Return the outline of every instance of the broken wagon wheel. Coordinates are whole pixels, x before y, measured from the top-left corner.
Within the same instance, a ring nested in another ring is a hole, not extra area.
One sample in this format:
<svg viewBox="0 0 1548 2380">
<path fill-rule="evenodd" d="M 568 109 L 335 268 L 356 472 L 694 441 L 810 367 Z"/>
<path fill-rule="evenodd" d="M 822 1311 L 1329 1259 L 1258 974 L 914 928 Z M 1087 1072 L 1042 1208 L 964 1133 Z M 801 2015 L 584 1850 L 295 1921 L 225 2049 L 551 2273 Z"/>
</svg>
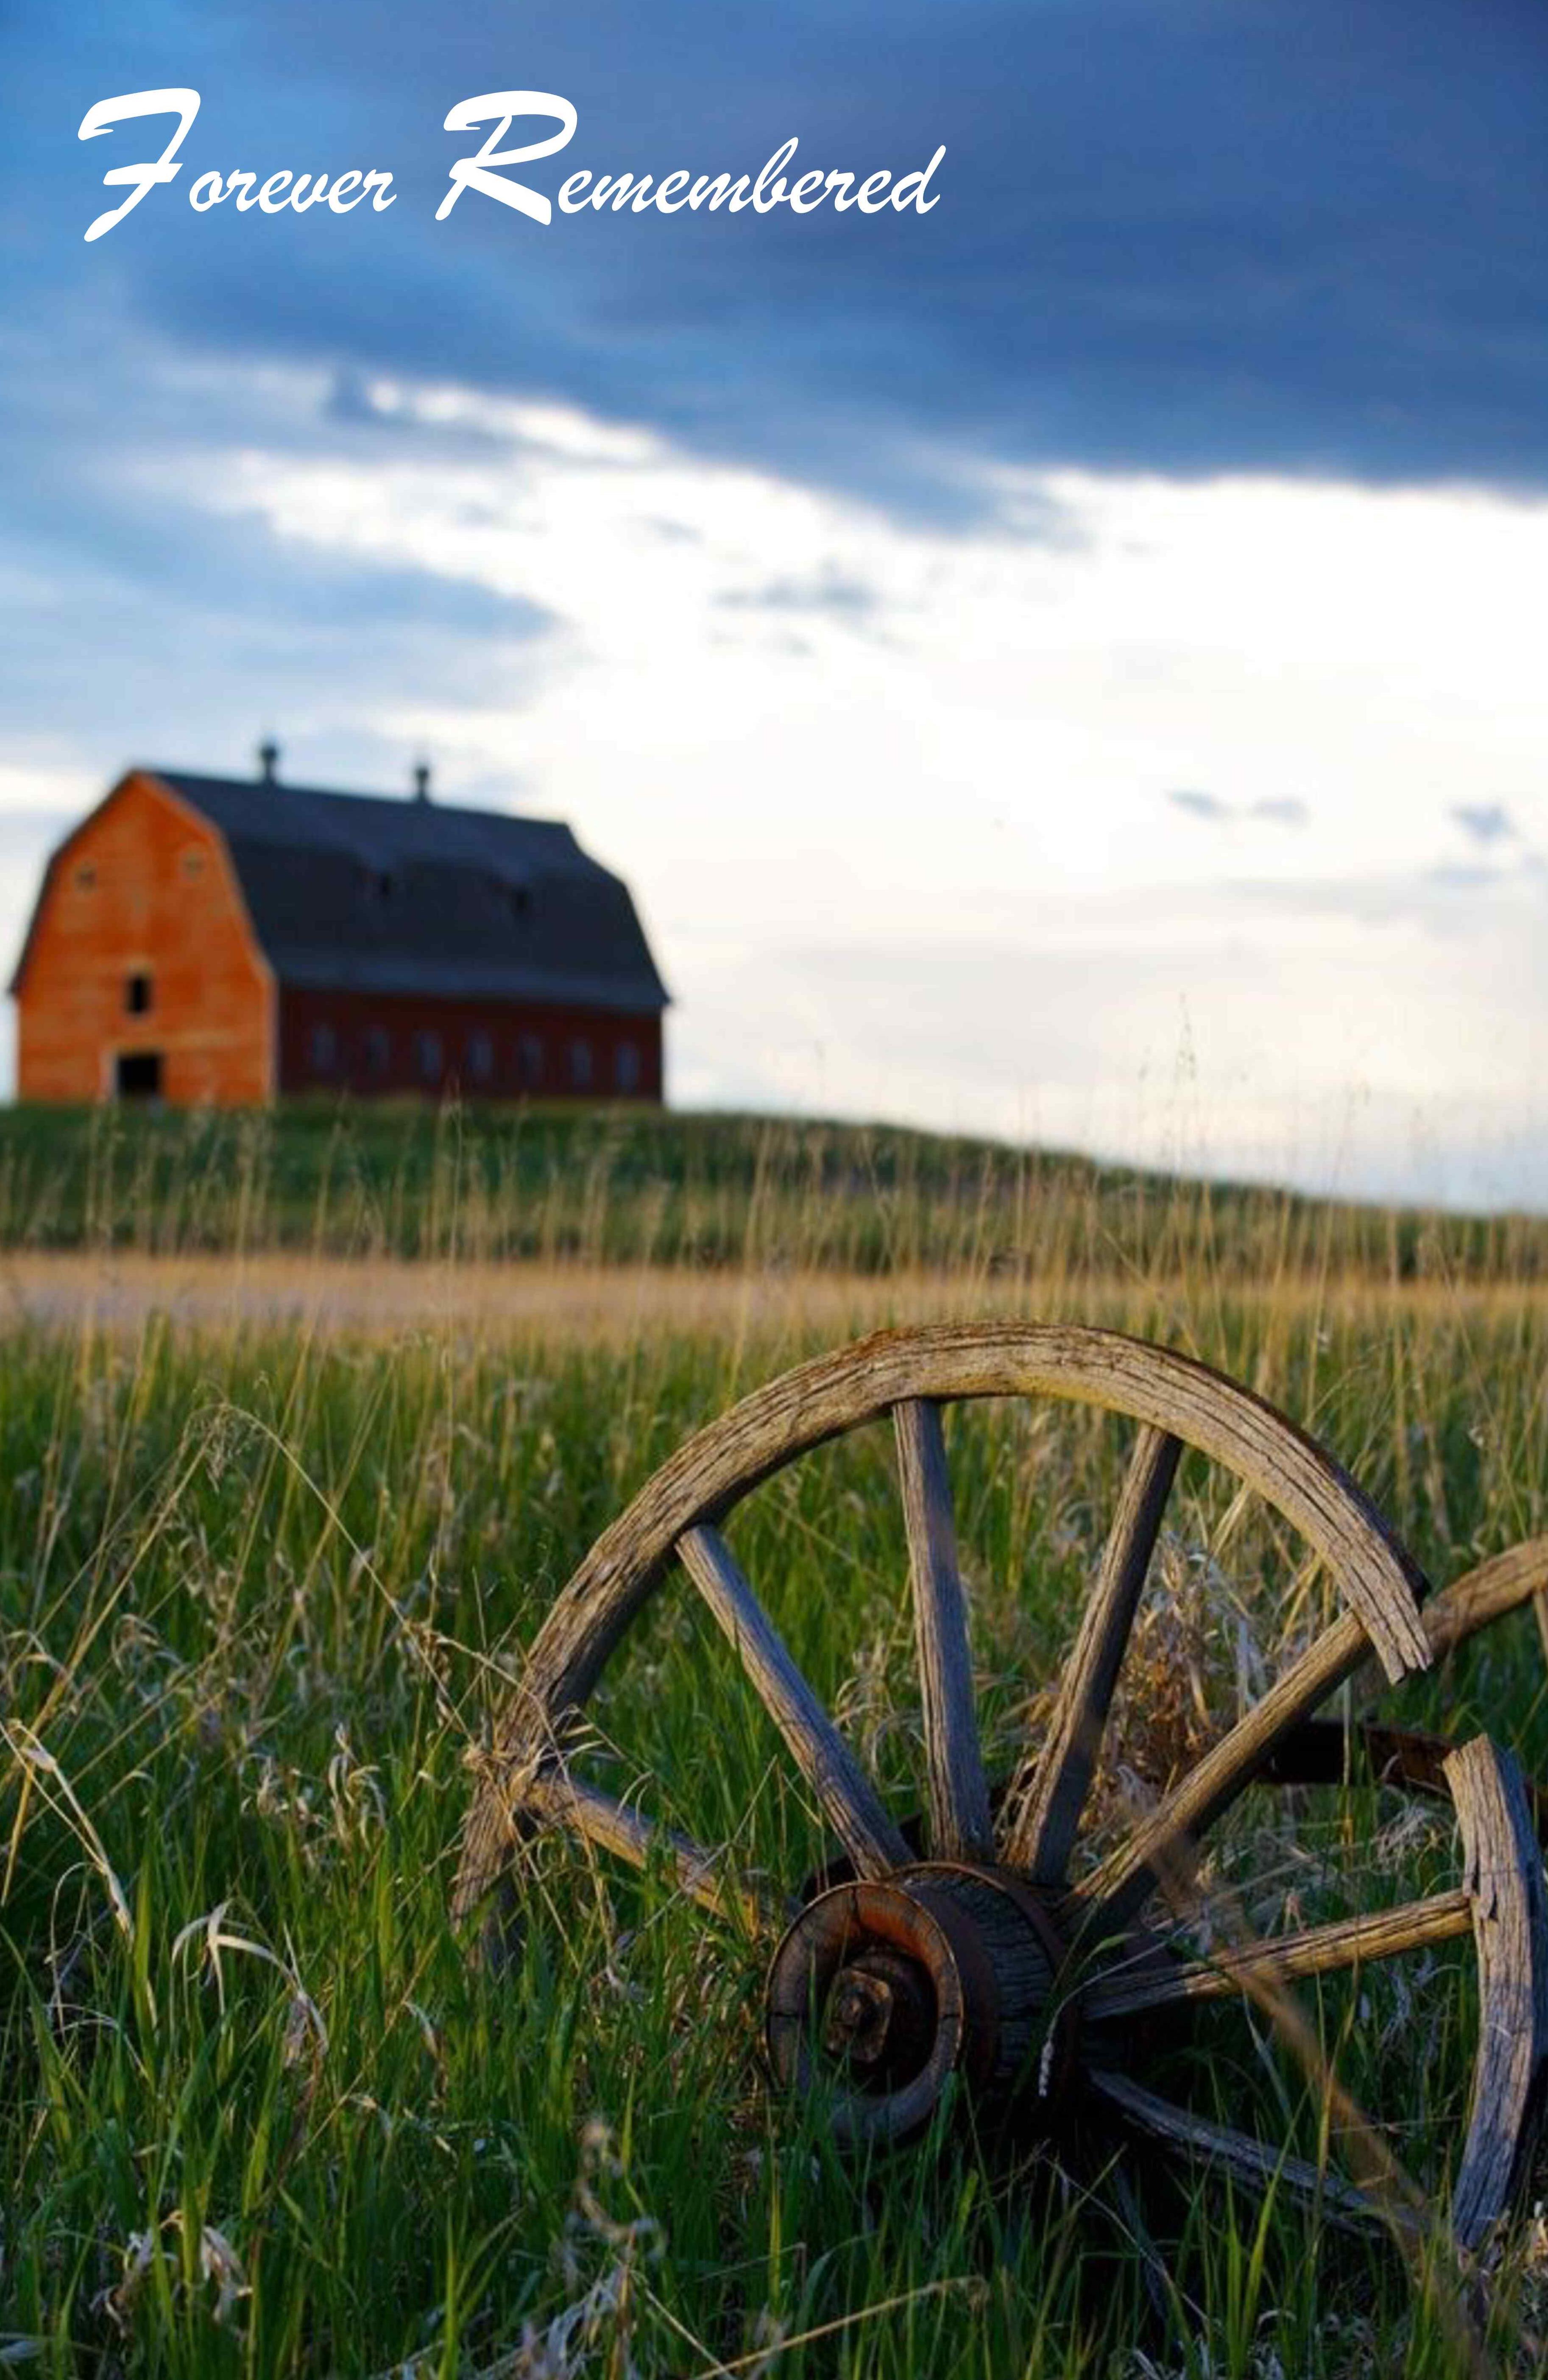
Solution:
<svg viewBox="0 0 1548 2380">
<path fill-rule="evenodd" d="M 1432 1663 L 1441 1661 L 1478 1633 L 1531 1601 L 1544 1651 L 1548 1655 L 1548 1536 L 1539 1536 L 1519 1542 L 1481 1562 L 1428 1600 L 1420 1615 Z"/>
<path fill-rule="evenodd" d="M 501 1877 L 522 1837 L 555 1824 L 640 1866 L 665 1855 L 689 1895 L 713 1908 L 749 1903 L 727 1858 L 657 1827 L 567 1768 L 564 1748 L 609 1658 L 675 1560 L 700 1591 L 843 1848 L 851 1874 L 799 1906 L 774 1958 L 765 2015 L 771 2062 L 783 2082 L 828 2082 L 831 2124 L 841 2138 L 901 2138 L 927 2120 L 954 2073 L 1045 2131 L 1103 2108 L 1167 2149 L 1330 2203 L 1324 2180 L 1243 2131 L 1194 2118 L 1121 2070 L 1120 2052 L 1146 2031 L 1115 2026 L 1116 2009 L 1261 1992 L 1472 1931 L 1479 1962 L 1481 2047 L 1455 2210 L 1460 2235 L 1474 2240 L 1497 2216 L 1524 2154 L 1545 2041 L 1542 1889 L 1514 1764 L 1480 1741 L 1448 1764 L 1469 1864 L 1466 1886 L 1404 1909 L 1288 1934 L 1210 1962 L 1178 1963 L 1136 1931 L 1160 1888 L 1185 1893 L 1198 1845 L 1291 1734 L 1372 1651 L 1392 1681 L 1429 1662 L 1420 1574 L 1364 1494 L 1330 1457 L 1263 1401 L 1194 1361 L 1114 1333 L 1066 1326 L 959 1325 L 885 1332 L 786 1373 L 681 1447 L 599 1540 L 559 1597 L 502 1712 L 466 1829 L 453 1909 L 466 1915 Z M 1073 1881 L 1070 1867 L 1125 1651 L 1180 1454 L 1191 1445 L 1264 1497 L 1327 1565 L 1345 1609 L 1103 1859 Z M 940 1413 L 947 1401 L 1045 1395 L 1112 1409 L 1140 1425 L 1109 1536 L 1047 1729 L 994 1817 L 980 1750 L 969 1636 Z M 923 1707 L 928 1857 L 918 1856 L 780 1639 L 720 1530 L 748 1491 L 815 1447 L 890 1413 L 895 1423 Z"/>
<path fill-rule="evenodd" d="M 1481 1561 L 1426 1601 L 1420 1614 L 1433 1665 L 1438 1667 L 1470 1639 L 1530 1602 L 1544 1653 L 1548 1656 L 1548 1534 L 1519 1541 Z M 1351 1724 L 1312 1719 L 1280 1746 L 1269 1773 L 1279 1781 L 1326 1781 L 1344 1773 L 1351 1760 L 1373 1776 L 1388 1775 L 1422 1791 L 1444 1791 L 1439 1766 L 1450 1740 L 1363 1718 Z M 1540 1844 L 1548 1852 L 1548 1783 L 1528 1779 L 1527 1794 Z M 1353 1700 L 1369 1710 L 1381 1695 L 1383 1681 L 1374 1662 L 1367 1663 L 1353 1683 Z M 1502 1732 L 1510 1735 L 1509 1713 L 1501 1713 Z"/>
</svg>

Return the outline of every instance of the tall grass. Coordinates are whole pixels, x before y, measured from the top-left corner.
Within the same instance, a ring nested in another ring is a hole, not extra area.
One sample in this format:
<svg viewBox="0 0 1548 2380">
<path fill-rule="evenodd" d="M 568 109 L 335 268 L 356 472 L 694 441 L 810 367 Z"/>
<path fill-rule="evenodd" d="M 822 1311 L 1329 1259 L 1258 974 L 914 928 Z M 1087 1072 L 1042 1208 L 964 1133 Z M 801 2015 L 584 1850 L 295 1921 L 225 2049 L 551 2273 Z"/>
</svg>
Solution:
<svg viewBox="0 0 1548 2380">
<path fill-rule="evenodd" d="M 522 1876 L 523 1956 L 501 1975 L 470 1960 L 444 1915 L 458 1827 L 489 1714 L 561 1583 L 597 1532 L 687 1432 L 813 1342 L 798 1303 L 761 1337 L 648 1327 L 583 1349 L 458 1316 L 376 1340 L 268 1328 L 9 1330 L 0 1350 L 0 2352 L 55 2374 L 1442 2374 L 1469 2367 L 1444 2270 L 1417 2293 L 1390 2247 L 1312 2233 L 1298 2209 L 1167 2178 L 1144 2158 L 1037 2157 L 945 2121 L 913 2152 L 856 2164 L 833 2152 L 820 2109 L 770 2099 L 757 2042 L 765 1947 L 687 1908 L 664 1872 L 637 1881 L 555 1840 L 537 1845 Z M 1285 1223 L 1260 1279 L 1222 1261 L 1213 1197 L 1176 1188 L 1196 1220 L 1083 1274 L 1074 1251 L 1107 1245 L 1103 1188 L 1082 1225 L 1070 1206 L 1033 1285 L 961 1244 L 964 1302 L 1082 1313 L 1194 1350 L 1246 1379 L 1322 1435 L 1383 1502 L 1437 1581 L 1548 1520 L 1548 1318 L 1534 1296 L 1405 1281 L 1387 1243 L 1359 1270 L 1335 1216 Z M 955 1412 L 948 1423 L 990 1764 L 1006 1774 L 1069 1644 L 1124 1460 L 1124 1431 L 1091 1415 L 1018 1404 Z M 903 1812 L 918 1804 L 919 1723 L 890 1445 L 878 1429 L 827 1450 L 761 1488 L 731 1524 L 734 1543 L 798 1658 Z M 588 1759 L 599 1779 L 794 1885 L 826 1849 L 763 1715 L 685 1590 L 667 1585 L 604 1678 Z M 1099 1825 L 1196 1741 L 1328 1608 L 1283 1531 L 1201 1462 L 1185 1470 L 1131 1670 Z M 1308 1922 L 1450 1878 L 1450 1828 L 1371 1789 L 1248 1798 L 1220 1842 L 1217 1908 L 1267 1928 L 1289 1884 Z M 1445 1950 L 1310 2002 L 1344 2076 L 1423 2185 L 1442 2195 L 1465 2111 L 1475 2010 L 1467 1958 Z M 1146 2076 L 1314 2157 L 1322 2109 L 1296 2058 L 1233 2010 Z M 1548 1772 L 1548 1709 L 1528 1619 L 1397 1698 L 1416 1720 L 1494 1728 Z M 186 1246 L 201 1191 L 192 1160 L 164 1208 L 97 1150 L 91 1234 Z M 798 1256 L 904 1241 L 886 1190 L 807 1188 Z M 449 1185 L 424 1245 L 472 1250 L 486 1225 L 454 1121 L 413 1125 Z M 1524 2217 L 1496 2283 L 1493 2357 L 1527 2368 L 1542 2267 Z M 719 1260 L 771 1249 L 774 1159 L 737 1185 Z M 614 1175 L 591 1211 L 589 1157 L 553 1198 L 613 1250 Z M 280 1124 L 245 1194 L 248 1242 L 274 1222 Z M 726 1177 L 759 1143 L 751 1124 L 727 1134 Z M 621 1123 L 564 1122 L 593 1153 Z M 298 1245 L 327 1240 L 329 1204 Z"/>
<path fill-rule="evenodd" d="M 1283 1192 L 1099 1165 L 1079 1157 L 877 1126 L 669 1112 L 640 1107 L 476 1107 L 297 1102 L 276 1110 L 238 1111 L 15 1108 L 0 1112 L 0 1247 L 131 1249 L 149 1255 L 285 1250 L 337 1256 L 812 1269 L 893 1276 L 923 1270 L 1060 1281 L 1206 1274 L 1216 1284 L 1330 1275 L 1514 1286 L 1548 1278 L 1548 1220 L 1521 1215 L 1481 1218 L 1319 1201 Z"/>
</svg>

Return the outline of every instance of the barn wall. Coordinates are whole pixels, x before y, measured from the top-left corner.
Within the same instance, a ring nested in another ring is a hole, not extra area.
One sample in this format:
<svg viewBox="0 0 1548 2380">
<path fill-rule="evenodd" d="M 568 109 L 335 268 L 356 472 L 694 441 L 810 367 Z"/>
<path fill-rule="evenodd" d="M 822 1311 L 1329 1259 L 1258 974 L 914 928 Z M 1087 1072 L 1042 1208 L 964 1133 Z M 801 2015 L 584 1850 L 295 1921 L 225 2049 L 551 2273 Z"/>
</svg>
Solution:
<svg viewBox="0 0 1548 2380">
<path fill-rule="evenodd" d="M 286 1094 L 347 1090 L 364 1097 L 394 1094 L 434 1097 L 455 1087 L 466 1098 L 630 1098 L 659 1103 L 663 1094 L 662 1029 L 660 1016 L 618 1014 L 576 1006 L 315 991 L 282 987 L 279 996 L 279 1088 Z M 574 1054 L 579 1046 L 590 1052 L 590 1073 L 583 1077 Z M 489 1072 L 480 1072 L 477 1036 L 488 1044 Z M 634 1051 L 632 1077 L 624 1051 Z"/>
<path fill-rule="evenodd" d="M 262 1100 L 273 1093 L 273 993 L 270 974 L 251 938 L 238 889 L 220 838 L 202 820 L 145 777 L 130 775 L 82 825 L 55 856 L 39 905 L 18 988 L 18 1094 L 23 1099 L 85 1102 L 113 1094 L 118 1053 L 161 1053 L 162 1097 L 173 1104 L 237 1104 Z M 137 975 L 149 978 L 151 1007 L 143 1014 L 129 1013 L 128 986 Z"/>
</svg>

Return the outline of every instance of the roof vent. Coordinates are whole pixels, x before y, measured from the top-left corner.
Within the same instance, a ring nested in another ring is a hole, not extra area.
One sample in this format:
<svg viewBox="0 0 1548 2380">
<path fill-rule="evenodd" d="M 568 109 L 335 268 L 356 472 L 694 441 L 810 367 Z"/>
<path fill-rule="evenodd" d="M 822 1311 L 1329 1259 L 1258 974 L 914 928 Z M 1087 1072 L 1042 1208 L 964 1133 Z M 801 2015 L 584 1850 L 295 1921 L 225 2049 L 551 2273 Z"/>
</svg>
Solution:
<svg viewBox="0 0 1548 2380">
<path fill-rule="evenodd" d="M 428 803 L 430 799 L 431 766 L 427 761 L 419 761 L 413 768 L 414 798 L 420 802 Z"/>
<path fill-rule="evenodd" d="M 277 783 L 277 771 L 280 755 L 280 748 L 277 743 L 271 738 L 262 742 L 258 747 L 257 756 L 260 766 L 260 783 L 268 785 Z"/>
</svg>

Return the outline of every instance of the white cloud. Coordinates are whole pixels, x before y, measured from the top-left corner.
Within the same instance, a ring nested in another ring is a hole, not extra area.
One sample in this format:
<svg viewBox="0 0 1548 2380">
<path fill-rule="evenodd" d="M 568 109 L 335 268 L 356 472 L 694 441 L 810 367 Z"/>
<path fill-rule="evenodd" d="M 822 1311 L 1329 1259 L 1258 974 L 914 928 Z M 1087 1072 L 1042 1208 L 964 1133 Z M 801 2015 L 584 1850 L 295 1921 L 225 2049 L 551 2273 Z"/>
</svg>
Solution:
<svg viewBox="0 0 1548 2380">
<path fill-rule="evenodd" d="M 1457 816 L 1505 805 L 1524 854 L 1545 844 L 1535 594 L 1548 574 L 1548 506 L 1457 492 L 1389 492 L 1253 479 L 1187 484 L 1072 472 L 993 476 L 1002 519 L 1026 518 L 1038 533 L 932 531 L 745 468 L 693 462 L 660 435 L 460 390 L 378 382 L 365 392 L 384 431 L 310 454 L 293 437 L 177 459 L 177 493 L 213 515 L 256 517 L 298 557 L 418 569 L 542 605 L 562 624 L 506 703 L 386 702 L 328 727 L 433 751 L 445 796 L 522 781 L 528 806 L 562 815 L 635 886 L 680 1004 L 670 1028 L 678 1096 L 888 1113 L 1165 1156 L 1186 1076 L 1193 1160 L 1400 1188 L 1548 1199 L 1548 1160 L 1516 1126 L 1544 1116 L 1542 882 L 1517 864 L 1481 891 L 1432 876 L 1458 856 Z M 1175 787 L 1219 789 L 1210 832 L 1164 797 Z"/>
</svg>

